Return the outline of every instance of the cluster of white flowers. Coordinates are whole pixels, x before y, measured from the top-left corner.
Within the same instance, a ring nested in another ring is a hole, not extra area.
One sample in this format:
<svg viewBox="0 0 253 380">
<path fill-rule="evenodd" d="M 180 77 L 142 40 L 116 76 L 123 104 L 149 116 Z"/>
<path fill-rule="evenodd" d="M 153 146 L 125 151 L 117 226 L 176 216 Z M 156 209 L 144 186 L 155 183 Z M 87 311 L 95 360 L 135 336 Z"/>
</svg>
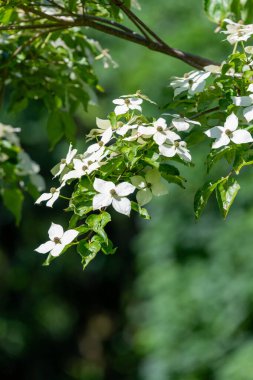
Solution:
<svg viewBox="0 0 253 380">
<path fill-rule="evenodd" d="M 145 121 L 136 111 L 141 112 L 142 98 L 131 96 L 117 99 L 112 102 L 116 105 L 114 111 L 117 123 L 112 125 L 111 120 L 96 119 L 97 128 L 89 132 L 88 139 L 97 140 L 89 146 L 84 153 L 80 154 L 70 145 L 67 155 L 56 167 L 54 171 L 54 178 L 59 178 L 60 186 L 51 188 L 49 192 L 41 195 L 35 203 L 46 202 L 46 206 L 52 207 L 61 194 L 62 189 L 74 180 L 78 180 L 86 176 L 92 185 L 91 196 L 91 207 L 92 211 L 101 210 L 111 206 L 119 213 L 129 216 L 131 211 L 131 202 L 129 198 L 136 190 L 136 200 L 140 207 L 150 202 L 153 196 L 160 196 L 168 193 L 168 184 L 159 171 L 159 164 L 157 168 L 146 166 L 141 173 L 134 171 L 127 175 L 127 181 L 121 180 L 121 174 L 115 180 L 109 175 L 108 181 L 105 173 L 101 178 L 101 169 L 110 162 L 113 168 L 113 159 L 120 154 L 117 149 L 123 146 L 136 146 L 137 150 L 149 146 L 154 150 L 157 160 L 161 155 L 163 161 L 178 155 L 183 161 L 191 162 L 191 155 L 185 143 L 177 132 L 188 132 L 194 124 L 199 126 L 198 122 L 173 114 L 170 126 L 162 116 L 155 121 Z M 75 229 L 64 232 L 61 226 L 53 224 L 49 230 L 50 241 L 38 247 L 36 251 L 42 253 L 50 252 L 51 256 L 57 256 L 77 237 L 78 233 Z"/>
<path fill-rule="evenodd" d="M 201 71 L 192 71 L 190 72 L 185 74 L 184 77 L 180 78 L 181 77 L 175 77 L 174 80 L 169 83 L 173 87 L 174 91 L 174 96 L 176 96 L 186 91 L 190 94 L 188 95 L 193 95 L 197 93 L 202 92 L 205 87 L 206 81 L 206 80 L 211 74 L 211 72 Z"/>
<path fill-rule="evenodd" d="M 238 129 L 238 117 L 233 113 L 227 117 L 223 127 L 221 126 L 216 126 L 206 131 L 205 133 L 208 137 L 216 139 L 214 140 L 216 141 L 212 144 L 212 148 L 215 149 L 228 145 L 231 141 L 236 144 L 240 144 L 249 143 L 253 141 L 251 134 L 246 130 L 242 129 Z"/>
<path fill-rule="evenodd" d="M 227 35 L 227 39 L 230 44 L 234 44 L 240 41 L 247 41 L 253 34 L 253 24 L 250 24 L 244 25 L 240 23 L 236 23 L 228 19 L 223 20 L 227 23 L 226 28 L 227 30 L 221 32 Z"/>
</svg>

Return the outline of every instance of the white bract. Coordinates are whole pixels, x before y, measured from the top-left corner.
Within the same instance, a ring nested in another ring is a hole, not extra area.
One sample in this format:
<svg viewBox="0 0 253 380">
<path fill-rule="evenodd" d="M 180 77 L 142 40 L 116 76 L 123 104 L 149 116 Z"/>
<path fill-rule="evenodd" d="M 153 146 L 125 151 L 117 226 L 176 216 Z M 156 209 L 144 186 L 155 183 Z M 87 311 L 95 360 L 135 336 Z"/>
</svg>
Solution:
<svg viewBox="0 0 253 380">
<path fill-rule="evenodd" d="M 228 19 L 224 19 L 224 21 L 226 21 L 228 25 L 226 25 L 226 31 L 222 31 L 222 33 L 227 34 L 227 39 L 230 44 L 234 44 L 240 41 L 246 41 L 250 38 L 253 33 L 253 24 L 243 25 L 239 23 L 236 23 Z"/>
<path fill-rule="evenodd" d="M 221 126 L 216 126 L 204 132 L 208 137 L 216 139 L 212 146 L 213 149 L 217 149 L 230 143 L 230 140 L 236 144 L 248 143 L 253 141 L 251 134 L 247 131 L 243 129 L 238 129 L 238 117 L 233 113 L 227 117 L 223 127 Z"/>
<path fill-rule="evenodd" d="M 130 215 L 131 208 L 131 204 L 130 200 L 125 197 L 134 192 L 135 188 L 131 183 L 123 182 L 117 185 L 110 181 L 107 181 L 97 178 L 96 177 L 93 185 L 94 189 L 100 194 L 96 194 L 93 199 L 93 210 L 102 209 L 100 208 L 107 207 L 112 204 L 113 208 L 118 212 L 124 214 L 128 216 Z"/>
<path fill-rule="evenodd" d="M 189 132 L 191 129 L 193 124 L 194 125 L 200 125 L 200 123 L 196 121 L 192 120 L 189 119 L 185 117 L 181 117 L 180 115 L 171 115 L 175 117 L 172 120 L 172 124 L 176 129 L 177 131 L 182 132 Z"/>
<path fill-rule="evenodd" d="M 51 188 L 49 193 L 44 193 L 36 200 L 35 204 L 39 204 L 44 201 L 47 201 L 46 206 L 48 207 L 52 207 L 55 201 L 59 198 L 60 194 L 60 191 L 63 186 L 62 184 L 59 188 L 55 188 L 53 187 Z"/>
<path fill-rule="evenodd" d="M 183 160 L 187 162 L 191 162 L 191 155 L 189 151 L 185 142 L 183 141 L 177 141 L 165 140 L 167 141 L 163 144 L 159 146 L 159 151 L 163 156 L 168 157 L 173 157 L 177 155 Z"/>
<path fill-rule="evenodd" d="M 161 196 L 167 194 L 168 192 L 167 182 L 161 177 L 161 175 L 157 169 L 150 169 L 145 175 L 145 177 L 139 176 L 135 176 L 131 177 L 131 181 L 134 186 L 139 190 L 136 195 L 137 202 L 142 206 L 150 202 L 153 196 Z"/>
<path fill-rule="evenodd" d="M 121 115 L 126 113 L 130 110 L 134 110 L 135 109 L 140 111 L 141 113 L 142 109 L 140 105 L 141 103 L 142 105 L 143 100 L 138 98 L 133 98 L 129 97 L 131 98 L 121 98 L 113 100 L 113 103 L 117 105 L 114 110 L 115 114 L 117 115 Z"/>
<path fill-rule="evenodd" d="M 70 144 L 68 152 L 66 158 L 61 160 L 58 172 L 55 174 L 54 178 L 58 176 L 62 173 L 66 166 L 70 164 L 75 156 L 77 152 L 77 149 L 72 149 L 72 144 Z"/>
<path fill-rule="evenodd" d="M 174 89 L 174 96 L 176 96 L 185 91 L 188 91 L 189 95 L 193 95 L 196 93 L 202 92 L 205 86 L 205 80 L 209 77 L 211 73 L 210 72 L 200 71 L 192 71 L 190 72 L 185 74 L 183 78 L 175 77 L 175 78 L 170 84 Z"/>
<path fill-rule="evenodd" d="M 120 135 L 120 136 L 124 136 L 126 135 L 128 131 L 136 129 L 138 126 L 138 124 L 131 124 L 133 125 L 126 123 L 128 124 L 125 124 L 120 127 L 116 130 L 116 133 Z"/>
<path fill-rule="evenodd" d="M 50 228 L 48 232 L 49 238 L 50 240 L 45 243 L 40 245 L 39 247 L 35 249 L 36 252 L 44 254 L 50 252 L 51 255 L 55 257 L 60 255 L 60 254 L 66 246 L 72 242 L 77 236 L 78 235 L 78 231 L 71 229 L 64 232 L 62 226 L 54 223 L 52 223 Z"/>
<path fill-rule="evenodd" d="M 253 93 L 248 96 L 234 97 L 232 97 L 233 102 L 236 106 L 243 107 L 244 107 L 243 112 L 243 114 L 248 123 L 249 122 L 253 120 Z M 247 90 L 250 92 L 253 92 L 253 85 L 251 84 L 250 84 Z"/>
</svg>

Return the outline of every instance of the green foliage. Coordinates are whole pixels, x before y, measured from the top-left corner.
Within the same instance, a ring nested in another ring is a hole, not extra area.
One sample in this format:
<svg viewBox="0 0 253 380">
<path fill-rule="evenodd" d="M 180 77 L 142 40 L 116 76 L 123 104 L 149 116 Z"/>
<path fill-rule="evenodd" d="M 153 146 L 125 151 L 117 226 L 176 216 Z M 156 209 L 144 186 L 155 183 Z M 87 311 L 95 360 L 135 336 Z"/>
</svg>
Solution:
<svg viewBox="0 0 253 380">
<path fill-rule="evenodd" d="M 38 175 L 39 170 L 39 166 L 34 162 L 30 158 L 23 150 L 20 145 L 19 139 L 16 133 L 18 130 L 8 125 L 0 124 L 0 195 L 2 196 L 4 205 L 9 209 L 16 219 L 16 224 L 19 224 L 21 217 L 22 206 L 25 192 L 29 193 L 33 198 L 37 198 L 40 191 L 44 189 L 44 183 L 42 177 Z"/>
<path fill-rule="evenodd" d="M 204 7 L 207 14 L 210 20 L 218 24 L 221 24 L 225 18 L 231 18 L 235 21 L 243 20 L 246 23 L 251 23 L 253 20 L 253 4 L 252 0 L 204 0 Z"/>
</svg>

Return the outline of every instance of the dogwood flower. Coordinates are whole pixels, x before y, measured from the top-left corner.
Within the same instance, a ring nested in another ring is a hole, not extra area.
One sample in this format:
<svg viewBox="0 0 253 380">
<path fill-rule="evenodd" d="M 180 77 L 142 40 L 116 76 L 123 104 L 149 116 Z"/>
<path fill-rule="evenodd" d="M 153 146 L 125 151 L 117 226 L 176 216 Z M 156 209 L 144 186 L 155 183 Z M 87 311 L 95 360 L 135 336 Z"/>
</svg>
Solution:
<svg viewBox="0 0 253 380">
<path fill-rule="evenodd" d="M 253 24 L 243 25 L 239 23 L 236 23 L 228 19 L 224 19 L 228 25 L 226 25 L 226 31 L 222 31 L 222 33 L 227 34 L 227 39 L 230 44 L 234 44 L 240 41 L 246 41 L 250 38 L 253 33 Z"/>
<path fill-rule="evenodd" d="M 111 140 L 113 133 L 111 126 L 110 128 L 107 128 L 103 133 L 101 137 L 101 140 L 97 143 L 95 143 L 89 146 L 85 153 L 87 154 L 91 154 L 97 152 L 98 152 L 98 156 L 100 156 L 104 153 L 105 147 L 106 144 Z"/>
<path fill-rule="evenodd" d="M 208 137 L 216 139 L 212 146 L 213 149 L 217 149 L 230 143 L 230 140 L 236 144 L 248 143 L 253 141 L 251 134 L 247 131 L 243 129 L 237 129 L 238 125 L 238 117 L 233 113 L 227 117 L 223 127 L 221 126 L 216 126 L 204 132 Z"/>
<path fill-rule="evenodd" d="M 126 196 L 134 192 L 135 188 L 131 183 L 123 182 L 117 185 L 110 181 L 107 181 L 97 178 L 96 177 L 93 185 L 94 189 L 100 194 L 96 194 L 93 199 L 93 210 L 102 209 L 100 208 L 106 207 L 112 204 L 112 207 L 118 212 L 128 216 L 130 215 L 131 207 L 131 202 Z"/>
<path fill-rule="evenodd" d="M 210 72 L 200 71 L 192 71 L 190 72 L 185 74 L 183 78 L 177 77 L 169 84 L 174 88 L 174 96 L 176 96 L 185 91 L 188 91 L 189 95 L 193 95 L 196 93 L 202 92 L 205 86 L 205 80 L 209 77 L 211 73 Z"/>
<path fill-rule="evenodd" d="M 140 105 L 141 103 L 142 105 L 143 100 L 138 98 L 119 98 L 121 99 L 117 99 L 113 100 L 113 103 L 117 105 L 114 110 L 115 114 L 117 115 L 121 115 L 126 113 L 130 110 L 134 110 L 135 109 L 140 111 L 141 113 L 142 109 Z"/>
<path fill-rule="evenodd" d="M 149 127 L 141 126 L 137 129 L 139 133 L 144 136 L 153 136 L 154 141 L 159 145 L 163 144 L 167 138 L 171 139 L 172 140 L 180 139 L 180 135 L 179 137 L 175 132 L 169 130 L 167 126 L 166 120 L 164 118 L 160 118 L 152 124 L 154 125 L 152 126 L 147 126 Z"/>
<path fill-rule="evenodd" d="M 78 159 L 74 159 L 73 162 L 74 166 L 74 170 L 72 170 L 64 175 L 62 179 L 64 183 L 70 179 L 80 178 L 85 175 L 88 175 L 101 166 L 101 162 L 92 159 L 92 155 L 91 154 L 90 158 Z"/>
<path fill-rule="evenodd" d="M 243 114 L 248 123 L 249 122 L 253 120 L 253 93 L 252 93 L 248 96 L 234 97 L 232 97 L 233 103 L 237 106 L 245 107 L 243 110 Z M 247 89 L 249 92 L 253 92 L 253 87 L 251 83 Z"/>
<path fill-rule="evenodd" d="M 168 157 L 172 157 L 176 155 L 176 154 L 183 160 L 187 162 L 190 162 L 191 160 L 191 155 L 189 151 L 186 146 L 186 143 L 183 141 L 177 141 L 165 140 L 167 141 L 163 144 L 159 146 L 159 151 L 163 156 Z"/>
<path fill-rule="evenodd" d="M 58 172 L 55 174 L 54 178 L 58 176 L 62 173 L 66 166 L 70 164 L 75 156 L 77 152 L 77 149 L 72 149 L 72 144 L 70 144 L 68 152 L 66 158 L 61 160 Z"/>
<path fill-rule="evenodd" d="M 47 201 L 46 206 L 48 207 L 52 207 L 55 201 L 59 198 L 60 194 L 60 191 L 63 186 L 63 184 L 58 188 L 51 187 L 53 188 L 51 188 L 49 193 L 44 193 L 36 200 L 35 204 L 39 204 L 44 201 Z"/>
<path fill-rule="evenodd" d="M 161 177 L 161 175 L 157 169 L 150 169 L 145 175 L 145 177 L 139 176 L 135 176 L 131 177 L 131 181 L 134 186 L 139 190 L 136 195 L 137 202 L 142 206 L 150 202 L 153 196 L 161 196 L 167 194 L 168 192 L 167 182 Z"/>
<path fill-rule="evenodd" d="M 50 240 L 45 243 L 40 245 L 39 247 L 35 249 L 36 252 L 44 254 L 50 252 L 51 255 L 55 257 L 60 255 L 60 254 L 66 246 L 72 242 L 77 236 L 78 235 L 78 231 L 71 229 L 64 232 L 62 226 L 54 223 L 52 223 L 48 232 L 49 238 Z"/>
</svg>

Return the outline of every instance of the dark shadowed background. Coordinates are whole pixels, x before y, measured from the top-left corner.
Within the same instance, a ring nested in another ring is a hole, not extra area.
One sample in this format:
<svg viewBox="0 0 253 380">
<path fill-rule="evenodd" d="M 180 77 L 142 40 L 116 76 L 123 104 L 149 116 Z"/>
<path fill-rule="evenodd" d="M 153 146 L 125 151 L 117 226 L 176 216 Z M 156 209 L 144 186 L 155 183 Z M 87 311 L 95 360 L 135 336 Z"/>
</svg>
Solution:
<svg viewBox="0 0 253 380">
<path fill-rule="evenodd" d="M 100 255 L 83 272 L 78 254 L 74 250 L 69 251 L 49 267 L 42 267 L 44 257 L 32 251 L 47 238 L 47 231 L 51 221 L 66 226 L 67 221 L 56 206 L 52 209 L 34 206 L 32 198 L 26 198 L 21 226 L 17 228 L 11 215 L 0 205 L 1 244 L 0 249 L 0 378 L 4 380 L 16 379 L 41 380 L 253 380 L 253 248 L 252 171 L 248 170 L 241 177 L 242 190 L 227 221 L 221 219 L 214 203 L 210 205 L 200 221 L 196 223 L 193 216 L 193 195 L 205 177 L 201 148 L 192 155 L 196 164 L 188 178 L 191 184 L 188 193 L 171 185 L 169 195 L 156 201 L 149 208 L 153 219 L 149 222 L 116 215 L 108 233 L 118 247 L 117 255 L 106 257 Z M 112 110 L 112 100 L 120 95 L 132 93 L 139 89 L 162 106 L 166 104 L 167 86 L 172 75 L 180 75 L 192 69 L 184 64 L 166 56 L 105 36 L 99 36 L 102 46 L 109 47 L 112 58 L 120 64 L 118 69 L 104 69 L 99 61 L 95 63 L 105 94 L 97 94 L 97 105 L 90 106 L 88 114 L 80 110 L 76 116 L 78 127 L 78 146 L 83 147 L 85 133 L 95 126 L 95 116 L 103 118 Z M 155 2 L 141 1 L 143 20 L 174 47 L 221 61 L 228 49 L 222 35 L 213 33 L 214 27 L 203 14 L 201 1 L 160 0 Z M 35 103 L 23 115 L 11 115 L 2 109 L 1 120 L 22 128 L 24 146 L 34 160 L 39 162 L 48 187 L 52 186 L 50 168 L 67 154 L 67 143 L 60 143 L 54 152 L 49 152 L 45 124 L 45 111 L 41 104 Z M 146 111 L 156 117 L 164 111 L 151 106 Z M 89 36 L 98 36 L 89 32 Z"/>
</svg>

